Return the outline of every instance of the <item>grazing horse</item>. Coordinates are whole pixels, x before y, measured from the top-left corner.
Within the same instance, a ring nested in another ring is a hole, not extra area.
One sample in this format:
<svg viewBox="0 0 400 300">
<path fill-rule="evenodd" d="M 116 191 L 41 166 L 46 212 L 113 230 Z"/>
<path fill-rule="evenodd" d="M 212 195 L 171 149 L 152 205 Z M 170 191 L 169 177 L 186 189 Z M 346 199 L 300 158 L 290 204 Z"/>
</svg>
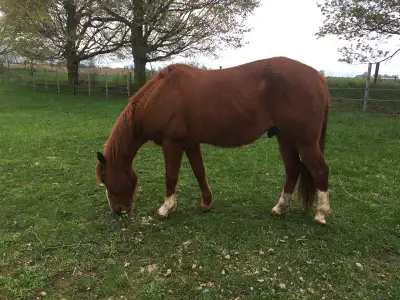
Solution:
<svg viewBox="0 0 400 300">
<path fill-rule="evenodd" d="M 326 224 L 326 217 L 331 213 L 328 194 L 328 176 L 329 168 L 323 157 L 324 147 L 330 103 L 330 96 L 325 78 L 315 69 L 298 61 L 283 57 L 276 57 L 255 61 L 230 68 L 214 70 L 203 70 L 182 64 L 173 64 L 163 69 L 152 79 L 147 82 L 131 99 L 116 121 L 105 147 L 104 153 L 97 152 L 96 176 L 98 184 L 106 186 L 106 194 L 111 210 L 118 214 L 125 213 L 131 210 L 137 186 L 137 177 L 132 167 L 132 162 L 139 148 L 149 140 L 162 147 L 165 160 L 166 199 L 155 215 L 159 218 L 164 218 L 177 208 L 176 191 L 182 157 L 185 152 L 200 187 L 202 195 L 201 210 L 205 212 L 211 210 L 212 194 L 207 178 L 200 145 L 205 143 L 220 147 L 237 147 L 252 143 L 267 132 L 269 137 L 276 136 L 279 144 L 279 149 L 286 173 L 286 181 L 278 202 L 272 209 L 271 213 L 275 215 L 283 215 L 290 206 L 293 192 L 299 177 L 298 197 L 306 211 L 310 211 L 317 194 L 318 201 L 314 220 L 321 224 Z"/>
</svg>

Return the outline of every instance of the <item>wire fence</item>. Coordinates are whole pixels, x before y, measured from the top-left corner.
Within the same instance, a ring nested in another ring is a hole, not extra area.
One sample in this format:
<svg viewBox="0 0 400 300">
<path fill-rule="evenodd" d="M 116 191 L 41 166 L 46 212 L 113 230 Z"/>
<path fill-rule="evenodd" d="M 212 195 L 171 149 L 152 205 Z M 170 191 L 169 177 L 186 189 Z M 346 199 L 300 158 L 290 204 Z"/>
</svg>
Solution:
<svg viewBox="0 0 400 300">
<path fill-rule="evenodd" d="M 24 64 L 5 64 L 0 63 L 0 84 L 19 85 L 30 87 L 35 91 L 45 91 L 61 93 L 66 93 L 76 95 L 102 95 L 108 97 L 130 97 L 133 93 L 133 88 L 134 78 L 132 70 L 128 69 L 92 68 L 80 68 L 79 71 L 78 81 L 73 80 L 71 85 L 68 81 L 68 73 L 61 67 L 49 66 L 40 70 L 37 66 L 31 66 Z M 155 72 L 147 71 L 147 78 L 154 76 Z"/>
<path fill-rule="evenodd" d="M 5 85 L 21 85 L 30 88 L 34 91 L 44 91 L 65 94 L 113 97 L 111 98 L 121 97 L 128 98 L 134 93 L 133 88 L 134 76 L 132 71 L 128 69 L 110 70 L 103 69 L 99 72 L 94 69 L 81 69 L 78 83 L 68 84 L 68 74 L 63 70 L 44 68 L 46 69 L 30 68 L 21 64 L 18 67 L 0 64 L 0 84 Z M 348 108 L 352 106 L 363 111 L 375 111 L 400 115 L 400 81 L 397 76 L 387 77 L 380 76 L 375 84 L 370 83 L 374 81 L 371 77 L 371 65 L 369 65 L 364 78 L 354 77 L 337 77 L 327 76 L 329 86 L 334 106 Z M 154 76 L 155 72 L 148 72 L 147 78 Z"/>
</svg>

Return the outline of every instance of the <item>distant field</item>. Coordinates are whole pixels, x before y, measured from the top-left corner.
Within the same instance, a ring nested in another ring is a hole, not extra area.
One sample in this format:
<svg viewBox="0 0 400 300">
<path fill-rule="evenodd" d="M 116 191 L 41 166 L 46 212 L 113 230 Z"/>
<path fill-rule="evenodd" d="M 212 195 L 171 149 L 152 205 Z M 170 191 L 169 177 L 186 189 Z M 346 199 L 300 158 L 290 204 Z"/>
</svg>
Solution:
<svg viewBox="0 0 400 300">
<path fill-rule="evenodd" d="M 127 71 L 127 69 L 121 68 L 81 68 L 80 72 L 85 73 L 104 73 L 106 72 L 112 75 L 115 74 L 122 73 Z M 64 66 L 39 65 L 34 65 L 37 70 L 44 70 L 53 72 L 57 71 L 66 73 L 68 69 Z M 9 65 L 10 69 L 25 69 L 25 65 L 23 64 L 11 64 Z M 8 67 L 8 65 L 4 63 L 4 67 Z"/>
<path fill-rule="evenodd" d="M 119 217 L 110 213 L 103 188 L 95 185 L 94 169 L 96 161 L 95 152 L 101 150 L 117 117 L 126 104 L 126 99 L 34 92 L 29 87 L 0 85 L 0 300 L 36 299 L 130 299 L 307 299 L 400 300 L 400 168 L 400 123 L 398 118 L 368 114 L 335 108 L 331 111 L 326 150 L 326 159 L 330 166 L 330 179 L 332 215 L 326 227 L 315 226 L 312 214 L 303 214 L 296 202 L 286 217 L 278 218 L 269 215 L 270 210 L 277 202 L 285 177 L 275 139 L 261 138 L 250 146 L 233 149 L 221 149 L 205 145 L 203 149 L 209 180 L 215 199 L 213 212 L 205 214 L 199 212 L 200 191 L 186 158 L 184 158 L 178 192 L 179 209 L 168 220 L 158 221 L 152 217 L 164 198 L 164 161 L 160 149 L 150 143 L 139 151 L 135 164 L 142 190 L 137 197 L 134 210 L 127 216 Z"/>
</svg>

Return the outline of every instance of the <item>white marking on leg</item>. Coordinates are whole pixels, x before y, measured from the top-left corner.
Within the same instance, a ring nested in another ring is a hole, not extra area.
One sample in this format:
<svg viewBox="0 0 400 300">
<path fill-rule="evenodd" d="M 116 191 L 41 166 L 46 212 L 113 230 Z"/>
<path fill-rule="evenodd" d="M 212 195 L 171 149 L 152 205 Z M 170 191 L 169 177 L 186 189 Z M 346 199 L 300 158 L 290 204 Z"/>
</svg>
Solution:
<svg viewBox="0 0 400 300">
<path fill-rule="evenodd" d="M 177 206 L 176 195 L 174 194 L 169 197 L 165 198 L 165 201 L 163 205 L 159 208 L 157 212 L 160 216 L 167 217 L 169 213 L 175 210 Z"/>
<path fill-rule="evenodd" d="M 292 198 L 292 194 L 290 193 L 285 193 L 283 190 L 282 193 L 278 202 L 272 209 L 272 213 L 279 215 L 283 214 L 284 213 L 289 209 L 291 202 Z"/>
<path fill-rule="evenodd" d="M 326 218 L 330 213 L 329 195 L 329 191 L 324 192 L 318 190 L 318 198 L 317 211 L 314 220 L 319 223 L 322 224 L 326 224 Z"/>
</svg>

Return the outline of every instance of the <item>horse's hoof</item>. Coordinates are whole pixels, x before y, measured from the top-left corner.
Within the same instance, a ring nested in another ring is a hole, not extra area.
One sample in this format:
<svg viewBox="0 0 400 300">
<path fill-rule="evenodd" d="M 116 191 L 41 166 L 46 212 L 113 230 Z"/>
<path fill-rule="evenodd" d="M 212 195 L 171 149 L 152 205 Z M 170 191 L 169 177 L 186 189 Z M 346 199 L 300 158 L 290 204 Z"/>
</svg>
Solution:
<svg viewBox="0 0 400 300">
<path fill-rule="evenodd" d="M 211 203 L 207 204 L 203 199 L 202 202 L 200 204 L 200 210 L 203 212 L 210 212 L 211 210 Z"/>
<path fill-rule="evenodd" d="M 324 225 L 326 225 L 327 222 L 326 219 L 330 214 L 330 209 L 326 211 L 317 211 L 316 216 L 315 214 L 314 220 L 317 224 Z"/>
<path fill-rule="evenodd" d="M 314 218 L 314 220 L 317 224 L 322 225 L 326 225 L 327 221 L 326 223 L 326 219 L 322 218 L 316 218 L 318 217 Z"/>
<path fill-rule="evenodd" d="M 163 220 L 168 218 L 168 215 L 163 215 L 161 214 L 157 211 L 155 214 L 155 218 L 158 220 Z"/>
<path fill-rule="evenodd" d="M 275 216 L 282 216 L 286 214 L 288 210 L 289 209 L 284 210 L 280 210 L 276 207 L 275 207 L 271 209 L 270 214 L 270 215 Z"/>
<path fill-rule="evenodd" d="M 282 213 L 278 212 L 278 210 L 274 208 L 272 208 L 270 212 L 270 215 L 275 216 L 280 216 L 281 214 Z"/>
<path fill-rule="evenodd" d="M 201 205 L 200 208 L 201 212 L 210 212 L 212 210 L 210 205 Z"/>
</svg>

